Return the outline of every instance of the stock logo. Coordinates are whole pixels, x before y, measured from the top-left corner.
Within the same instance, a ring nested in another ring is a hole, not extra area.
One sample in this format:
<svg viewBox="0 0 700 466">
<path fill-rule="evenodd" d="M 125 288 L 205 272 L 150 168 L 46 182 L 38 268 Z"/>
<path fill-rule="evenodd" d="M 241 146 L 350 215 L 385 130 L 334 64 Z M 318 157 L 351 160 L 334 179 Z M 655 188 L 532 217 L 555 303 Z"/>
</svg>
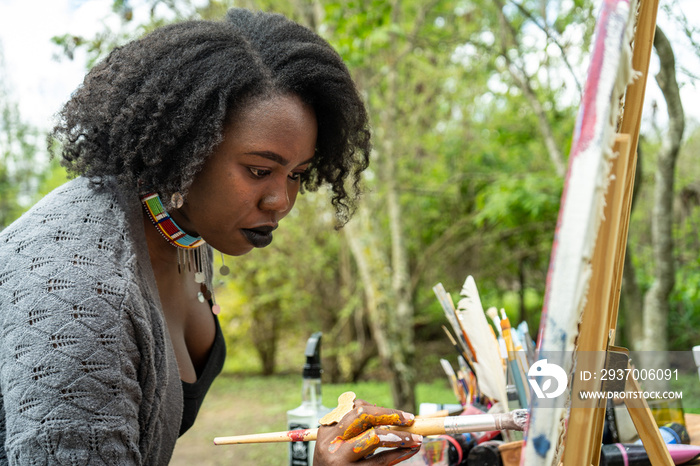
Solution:
<svg viewBox="0 0 700 466">
<path fill-rule="evenodd" d="M 547 359 L 542 359 L 533 364 L 528 371 L 528 380 L 535 394 L 539 398 L 555 398 L 562 394 L 566 388 L 568 379 L 565 371 L 559 365 L 551 363 L 547 363 Z M 552 387 L 552 381 L 556 381 L 556 386 Z M 538 378 L 544 383 L 540 386 Z"/>
</svg>

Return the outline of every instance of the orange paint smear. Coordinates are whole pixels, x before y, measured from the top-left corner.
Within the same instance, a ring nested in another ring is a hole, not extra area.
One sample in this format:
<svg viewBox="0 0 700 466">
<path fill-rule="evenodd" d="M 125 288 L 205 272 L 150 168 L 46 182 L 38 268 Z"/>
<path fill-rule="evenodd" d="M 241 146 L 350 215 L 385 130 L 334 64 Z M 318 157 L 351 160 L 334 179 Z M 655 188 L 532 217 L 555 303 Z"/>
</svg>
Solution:
<svg viewBox="0 0 700 466">
<path fill-rule="evenodd" d="M 392 414 L 376 416 L 372 416 L 368 414 L 360 414 L 348 427 L 344 432 L 342 438 L 344 440 L 348 440 L 359 435 L 368 428 L 371 427 L 383 425 L 400 425 L 401 417 L 397 414 Z"/>
<path fill-rule="evenodd" d="M 374 432 L 370 433 L 367 433 L 360 437 L 353 447 L 353 453 L 359 453 L 364 451 L 368 451 L 371 447 L 380 443 L 380 440 L 376 434 Z"/>
</svg>

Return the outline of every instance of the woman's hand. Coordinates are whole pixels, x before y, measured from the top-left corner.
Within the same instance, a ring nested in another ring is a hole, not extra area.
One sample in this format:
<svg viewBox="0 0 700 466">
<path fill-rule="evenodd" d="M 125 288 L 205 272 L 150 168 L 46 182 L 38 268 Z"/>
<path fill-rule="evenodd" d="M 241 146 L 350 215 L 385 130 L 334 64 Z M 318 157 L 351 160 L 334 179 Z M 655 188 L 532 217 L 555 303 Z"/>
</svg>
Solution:
<svg viewBox="0 0 700 466">
<path fill-rule="evenodd" d="M 360 400 L 355 400 L 353 409 L 342 417 L 341 421 L 333 425 L 319 427 L 314 456 L 314 464 L 321 466 L 345 465 L 351 463 L 360 463 L 364 465 L 394 465 L 408 459 L 419 451 L 422 441 L 422 436 L 384 428 L 380 426 L 411 426 L 414 421 L 414 415 L 400 411 L 377 407 Z M 378 448 L 382 448 L 382 452 L 374 453 Z"/>
</svg>

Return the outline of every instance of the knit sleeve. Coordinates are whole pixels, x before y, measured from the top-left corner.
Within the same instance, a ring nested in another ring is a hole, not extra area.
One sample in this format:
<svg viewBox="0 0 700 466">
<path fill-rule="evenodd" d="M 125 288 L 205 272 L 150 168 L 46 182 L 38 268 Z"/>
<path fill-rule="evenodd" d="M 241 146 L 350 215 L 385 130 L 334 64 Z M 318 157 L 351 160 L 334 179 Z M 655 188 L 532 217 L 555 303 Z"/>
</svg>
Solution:
<svg viewBox="0 0 700 466">
<path fill-rule="evenodd" d="M 45 281 L 43 292 L 17 293 L 10 305 L 4 309 L 6 320 L 0 348 L 0 381 L 5 423 L 5 453 L 10 464 L 117 464 L 122 465 L 141 464 L 139 449 L 139 408 L 142 396 L 137 376 L 140 360 L 129 313 L 107 297 L 117 290 L 109 280 L 93 282 L 87 277 L 76 276 Z M 91 289 L 81 300 L 70 299 L 70 288 Z"/>
</svg>

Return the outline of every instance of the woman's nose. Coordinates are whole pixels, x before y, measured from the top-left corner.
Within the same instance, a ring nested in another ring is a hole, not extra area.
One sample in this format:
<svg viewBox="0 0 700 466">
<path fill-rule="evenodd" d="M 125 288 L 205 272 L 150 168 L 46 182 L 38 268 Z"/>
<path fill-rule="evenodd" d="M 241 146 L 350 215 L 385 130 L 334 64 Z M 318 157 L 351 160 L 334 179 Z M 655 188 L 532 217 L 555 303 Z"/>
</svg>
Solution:
<svg viewBox="0 0 700 466">
<path fill-rule="evenodd" d="M 286 212 L 290 207 L 290 197 L 287 184 L 285 179 L 285 183 L 275 183 L 263 196 L 260 202 L 260 210 L 280 212 Z"/>
</svg>

